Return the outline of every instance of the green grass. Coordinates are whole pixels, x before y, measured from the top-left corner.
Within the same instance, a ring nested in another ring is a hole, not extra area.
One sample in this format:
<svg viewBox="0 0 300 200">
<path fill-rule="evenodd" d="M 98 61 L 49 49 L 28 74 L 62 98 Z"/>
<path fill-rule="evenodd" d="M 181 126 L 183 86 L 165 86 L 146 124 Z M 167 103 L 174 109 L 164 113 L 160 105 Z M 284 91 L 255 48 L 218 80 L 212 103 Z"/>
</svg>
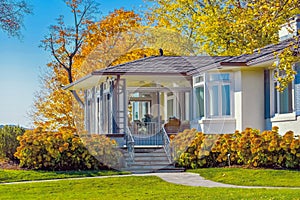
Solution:
<svg viewBox="0 0 300 200">
<path fill-rule="evenodd" d="M 204 169 L 188 170 L 189 172 L 198 173 L 206 179 L 213 180 L 213 181 L 225 183 L 237 185 L 252 186 L 267 186 L 290 187 L 300 187 L 300 171 L 284 170 L 259 169 L 254 169 L 234 168 L 202 168 Z M 300 200 L 300 194 L 299 197 Z"/>
<path fill-rule="evenodd" d="M 212 188 L 192 187 L 173 184 L 162 181 L 159 177 L 118 177 L 100 179 L 66 180 L 62 180 L 53 182 L 33 183 L 27 183 L 8 185 L 0 185 L 0 199 L 46 199 L 50 200 L 55 199 L 62 199 L 66 200 L 70 199 L 74 200 L 79 199 L 103 199 L 107 200 L 112 199 L 177 199 L 199 199 L 203 200 L 208 199 L 220 199 L 224 200 L 229 199 L 257 199 L 255 200 L 261 199 L 266 200 L 270 199 L 287 200 L 300 200 L 299 190 L 287 189 L 243 189 L 221 188 Z"/>
<path fill-rule="evenodd" d="M 128 174 L 128 172 L 121 172 L 108 170 L 106 171 L 53 171 L 55 172 L 48 171 L 44 171 L 24 170 L 0 170 L 0 183 L 11 182 L 25 181 L 38 180 L 57 179 L 72 178 L 87 177 L 104 176 L 113 175 Z"/>
</svg>

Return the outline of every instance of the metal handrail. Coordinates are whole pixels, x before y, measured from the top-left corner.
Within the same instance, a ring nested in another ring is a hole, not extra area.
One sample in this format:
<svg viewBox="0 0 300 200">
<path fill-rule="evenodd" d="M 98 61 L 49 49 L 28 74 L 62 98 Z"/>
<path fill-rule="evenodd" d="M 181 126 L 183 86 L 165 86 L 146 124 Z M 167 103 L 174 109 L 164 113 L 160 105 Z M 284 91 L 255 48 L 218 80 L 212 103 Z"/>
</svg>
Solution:
<svg viewBox="0 0 300 200">
<path fill-rule="evenodd" d="M 170 144 L 170 140 L 168 135 L 164 127 L 161 128 L 162 132 L 163 146 L 168 158 L 170 164 L 171 163 L 173 162 L 172 159 Z"/>
<path fill-rule="evenodd" d="M 126 145 L 129 157 L 129 164 L 135 163 L 134 162 L 134 142 L 135 144 L 133 136 L 129 128 L 130 127 L 126 127 Z"/>
</svg>

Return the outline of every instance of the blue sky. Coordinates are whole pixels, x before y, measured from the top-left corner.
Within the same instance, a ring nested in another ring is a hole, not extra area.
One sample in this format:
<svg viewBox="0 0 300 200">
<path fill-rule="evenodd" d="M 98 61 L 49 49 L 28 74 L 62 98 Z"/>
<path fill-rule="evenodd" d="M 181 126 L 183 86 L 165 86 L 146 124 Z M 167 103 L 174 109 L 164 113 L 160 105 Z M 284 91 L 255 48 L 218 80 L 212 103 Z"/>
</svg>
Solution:
<svg viewBox="0 0 300 200">
<path fill-rule="evenodd" d="M 10 38 L 0 30 L 0 106 L 0 124 L 15 124 L 27 127 L 31 127 L 31 121 L 27 114 L 30 110 L 33 103 L 34 94 L 39 88 L 39 77 L 41 69 L 46 67 L 46 64 L 52 59 L 49 53 L 38 47 L 44 35 L 48 34 L 48 28 L 51 24 L 55 24 L 55 20 L 58 16 L 67 12 L 68 11 L 62 0 L 27 0 L 33 7 L 33 15 L 26 16 L 25 21 L 25 29 L 22 30 L 23 38 L 21 41 L 15 38 Z M 122 7 L 128 10 L 134 10 L 138 12 L 144 4 L 142 0 L 98 0 L 100 4 L 100 8 L 103 16 L 114 10 Z"/>
</svg>

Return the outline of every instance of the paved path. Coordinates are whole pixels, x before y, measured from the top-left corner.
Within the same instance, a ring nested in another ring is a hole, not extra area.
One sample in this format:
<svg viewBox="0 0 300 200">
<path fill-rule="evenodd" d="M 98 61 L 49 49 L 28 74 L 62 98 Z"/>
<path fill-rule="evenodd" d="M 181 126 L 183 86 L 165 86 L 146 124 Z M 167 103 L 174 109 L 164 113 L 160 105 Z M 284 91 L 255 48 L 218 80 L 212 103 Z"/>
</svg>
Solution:
<svg viewBox="0 0 300 200">
<path fill-rule="evenodd" d="M 171 183 L 185 185 L 189 186 L 193 186 L 210 187 L 210 188 L 215 187 L 237 188 L 249 188 L 249 189 L 253 188 L 257 188 L 276 189 L 300 189 L 300 187 L 277 187 L 257 186 L 241 186 L 226 184 L 221 183 L 208 180 L 205 179 L 198 174 L 194 173 L 184 172 L 186 173 L 156 173 L 155 175 L 161 178 L 166 181 Z"/>
<path fill-rule="evenodd" d="M 118 177 L 139 176 L 155 176 L 159 177 L 165 181 L 176 184 L 184 185 L 188 186 L 192 186 L 211 187 L 209 188 L 216 187 L 237 188 L 250 188 L 248 189 L 255 188 L 277 189 L 300 189 L 300 187 L 276 187 L 254 186 L 239 186 L 227 184 L 220 183 L 208 180 L 205 179 L 198 174 L 186 172 L 182 172 L 180 173 L 153 173 L 141 174 L 119 175 L 109 176 L 87 177 L 77 178 L 57 179 L 47 180 L 27 181 L 17 182 L 5 183 L 1 183 L 2 185 L 17 184 L 34 183 L 47 182 L 51 182 L 63 180 L 73 180 L 92 179 Z"/>
</svg>

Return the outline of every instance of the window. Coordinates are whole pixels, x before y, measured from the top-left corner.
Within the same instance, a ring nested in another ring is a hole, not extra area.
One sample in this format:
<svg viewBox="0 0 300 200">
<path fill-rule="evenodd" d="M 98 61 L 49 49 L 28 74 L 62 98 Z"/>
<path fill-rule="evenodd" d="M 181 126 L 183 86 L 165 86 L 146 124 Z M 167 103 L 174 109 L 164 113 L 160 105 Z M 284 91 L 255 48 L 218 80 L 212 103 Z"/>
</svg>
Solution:
<svg viewBox="0 0 300 200">
<path fill-rule="evenodd" d="M 274 98 L 275 106 L 275 113 L 282 114 L 292 113 L 293 111 L 293 84 L 290 82 L 283 92 L 278 92 L 276 88 L 278 82 L 275 82 L 274 84 L 275 100 Z"/>
<path fill-rule="evenodd" d="M 203 117 L 204 117 L 204 107 L 205 99 L 204 80 L 204 76 L 202 75 L 194 78 L 194 117 L 195 119 L 199 119 Z"/>
<path fill-rule="evenodd" d="M 146 114 L 150 114 L 150 103 L 151 105 L 150 101 L 131 101 L 133 114 L 133 120 L 141 120 Z"/>
<path fill-rule="evenodd" d="M 174 99 L 168 99 L 167 102 L 167 116 L 169 117 L 173 117 L 174 115 Z"/>
<path fill-rule="evenodd" d="M 220 73 L 216 74 L 209 74 L 208 83 L 208 94 L 209 105 L 208 116 L 213 117 L 230 116 L 232 112 L 231 113 L 232 108 L 231 101 L 232 101 L 231 88 L 230 74 L 228 73 Z"/>
<path fill-rule="evenodd" d="M 204 86 L 200 86 L 195 88 L 195 117 L 198 118 L 204 117 Z"/>
</svg>

